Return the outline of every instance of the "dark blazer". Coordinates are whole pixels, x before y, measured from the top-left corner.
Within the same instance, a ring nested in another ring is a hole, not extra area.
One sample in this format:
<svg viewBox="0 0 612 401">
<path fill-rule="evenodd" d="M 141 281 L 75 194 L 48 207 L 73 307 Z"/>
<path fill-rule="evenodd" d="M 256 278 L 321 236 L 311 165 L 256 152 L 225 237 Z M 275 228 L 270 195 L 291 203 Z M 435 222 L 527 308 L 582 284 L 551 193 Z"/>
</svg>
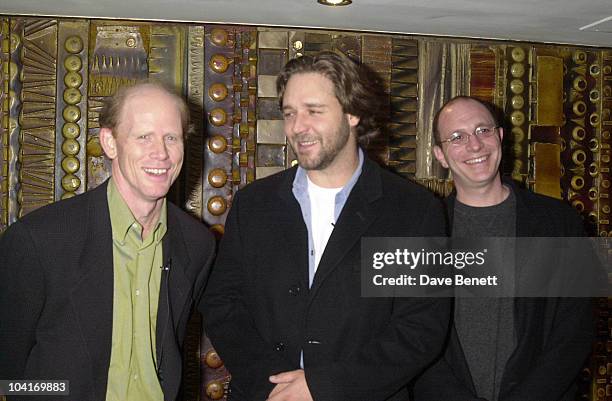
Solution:
<svg viewBox="0 0 612 401">
<path fill-rule="evenodd" d="M 590 350 L 594 336 L 591 300 L 582 298 L 516 298 L 514 306 L 516 337 L 516 348 L 507 363 L 500 388 L 499 401 L 557 401 L 574 400 L 576 391 L 575 380 Z M 579 237 L 585 235 L 583 223 L 575 210 L 565 203 L 517 187 L 511 184 L 517 200 L 516 211 L 517 216 L 516 227 L 517 237 Z M 416 383 L 414 391 L 414 401 L 468 401 L 483 400 L 476 396 L 476 391 L 454 325 L 451 328 L 445 353 Z M 447 210 L 452 223 L 455 198 L 454 194 L 446 199 Z M 521 258 L 537 253 L 533 250 L 521 249 L 517 257 L 517 268 Z M 581 268 L 579 262 L 575 268 Z"/>
<path fill-rule="evenodd" d="M 29 214 L 9 227 L 0 240 L 0 379 L 66 379 L 70 381 L 70 397 L 56 397 L 62 400 L 101 401 L 105 398 L 111 349 L 113 292 L 113 262 L 112 233 L 105 184 L 82 195 L 44 207 Z M 191 307 L 200 296 L 205 284 L 214 252 L 214 241 L 206 228 L 168 201 L 167 206 L 168 229 L 163 241 L 164 264 L 170 269 L 162 273 L 157 322 L 157 359 L 160 363 L 159 376 L 166 401 L 175 400 L 181 381 L 181 348 Z"/>
<path fill-rule="evenodd" d="M 406 383 L 423 369 L 441 349 L 449 318 L 449 301 L 445 299 L 365 298 L 360 295 L 360 246 L 362 237 L 407 236 L 444 236 L 445 224 L 441 203 L 425 190 L 384 170 L 366 158 L 360 177 L 353 188 L 339 217 L 321 260 L 311 288 L 308 287 L 308 234 L 299 205 L 291 191 L 296 167 L 253 183 L 236 194 L 226 225 L 226 231 L 220 245 L 219 255 L 201 305 L 207 333 L 232 375 L 230 400 L 264 401 L 274 386 L 268 381 L 268 375 L 300 368 L 300 354 L 303 349 L 306 381 L 315 401 L 374 401 L 407 399 Z"/>
</svg>

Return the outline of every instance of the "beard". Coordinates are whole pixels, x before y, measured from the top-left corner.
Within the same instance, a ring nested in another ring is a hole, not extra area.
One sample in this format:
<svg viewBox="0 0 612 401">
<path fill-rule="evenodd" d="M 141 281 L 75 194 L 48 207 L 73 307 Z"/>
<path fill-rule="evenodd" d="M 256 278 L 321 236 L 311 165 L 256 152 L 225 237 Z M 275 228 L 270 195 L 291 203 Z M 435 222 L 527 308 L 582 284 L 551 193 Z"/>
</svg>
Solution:
<svg viewBox="0 0 612 401">
<path fill-rule="evenodd" d="M 315 134 L 305 134 L 297 136 L 289 143 L 293 151 L 297 156 L 300 167 L 306 170 L 322 170 L 328 167 L 336 158 L 342 149 L 348 144 L 350 136 L 350 127 L 347 121 L 343 118 L 338 128 L 333 134 L 325 136 L 326 140 L 324 141 L 321 135 Z M 296 151 L 297 143 L 303 141 L 313 141 L 318 140 L 321 148 L 317 154 L 306 156 Z"/>
</svg>

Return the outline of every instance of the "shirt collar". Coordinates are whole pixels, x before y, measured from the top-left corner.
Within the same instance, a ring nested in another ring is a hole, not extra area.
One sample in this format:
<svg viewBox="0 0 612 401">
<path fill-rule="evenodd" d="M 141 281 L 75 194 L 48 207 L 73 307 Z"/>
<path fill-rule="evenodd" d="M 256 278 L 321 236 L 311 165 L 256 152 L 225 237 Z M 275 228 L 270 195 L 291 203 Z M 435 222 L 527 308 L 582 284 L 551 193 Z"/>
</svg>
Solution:
<svg viewBox="0 0 612 401">
<path fill-rule="evenodd" d="M 364 155 L 362 149 L 358 147 L 358 154 L 359 160 L 358 165 L 348 182 L 344 185 L 342 189 L 336 196 L 336 202 L 344 202 L 347 198 L 359 177 L 362 171 L 364 160 Z M 308 188 L 307 175 L 307 171 L 301 167 L 299 165 L 293 182 L 293 191 L 297 198 L 303 194 L 307 193 Z"/>
<path fill-rule="evenodd" d="M 113 239 L 121 243 L 125 243 L 126 239 L 131 228 L 135 223 L 139 228 L 138 232 L 142 232 L 142 228 L 125 202 L 111 176 L 107 189 L 107 196 L 112 229 L 112 235 Z M 166 200 L 164 197 L 159 219 L 153 231 L 153 242 L 159 242 L 163 237 L 167 229 L 167 207 Z"/>
</svg>

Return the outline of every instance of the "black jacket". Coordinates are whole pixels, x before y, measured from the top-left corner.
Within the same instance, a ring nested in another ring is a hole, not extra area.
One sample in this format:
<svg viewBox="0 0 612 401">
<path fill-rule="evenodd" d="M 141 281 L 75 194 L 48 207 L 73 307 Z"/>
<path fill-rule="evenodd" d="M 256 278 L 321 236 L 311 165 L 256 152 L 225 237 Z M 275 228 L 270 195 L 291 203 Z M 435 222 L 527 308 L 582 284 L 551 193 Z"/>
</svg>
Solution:
<svg viewBox="0 0 612 401">
<path fill-rule="evenodd" d="M 573 400 L 576 391 L 575 380 L 590 350 L 594 335 L 591 299 L 580 298 L 516 298 L 514 305 L 515 324 L 517 340 L 516 349 L 507 362 L 500 389 L 499 401 L 558 401 Z M 578 237 L 585 235 L 583 223 L 574 209 L 558 200 L 536 194 L 512 185 L 517 200 L 516 211 L 517 216 L 516 227 L 517 237 L 553 237 L 557 236 Z M 455 328 L 451 326 L 448 342 L 444 355 L 417 381 L 414 390 L 414 401 L 479 401 L 472 380 Z M 537 254 L 536 250 L 520 249 L 517 256 L 517 267 L 521 260 Z M 455 196 L 451 195 L 445 201 L 450 221 L 452 222 Z"/>
<path fill-rule="evenodd" d="M 360 241 L 362 237 L 405 236 L 444 236 L 445 226 L 441 204 L 426 190 L 383 170 L 366 158 L 361 175 L 350 193 L 323 254 L 311 288 L 308 288 L 308 234 L 299 205 L 291 191 L 296 168 L 256 181 L 237 193 L 227 220 L 226 230 L 202 305 L 206 331 L 232 375 L 230 400 L 264 401 L 274 386 L 268 381 L 268 375 L 300 368 L 300 353 L 303 349 L 306 381 L 315 401 L 374 401 L 407 399 L 406 383 L 423 369 L 440 352 L 449 317 L 449 301 L 444 299 L 382 298 L 361 298 L 360 277 Z"/>
<path fill-rule="evenodd" d="M 100 401 L 105 400 L 111 349 L 113 293 L 113 260 L 112 233 L 105 184 L 79 196 L 44 207 L 29 214 L 9 227 L 0 240 L 0 379 L 66 379 L 70 381 L 70 395 L 57 400 Z M 170 269 L 162 273 L 157 322 L 157 359 L 160 363 L 160 380 L 166 401 L 175 400 L 181 381 L 181 348 L 191 308 L 203 290 L 214 253 L 214 240 L 206 228 L 168 201 L 167 212 L 168 229 L 163 241 L 163 261 Z"/>
</svg>

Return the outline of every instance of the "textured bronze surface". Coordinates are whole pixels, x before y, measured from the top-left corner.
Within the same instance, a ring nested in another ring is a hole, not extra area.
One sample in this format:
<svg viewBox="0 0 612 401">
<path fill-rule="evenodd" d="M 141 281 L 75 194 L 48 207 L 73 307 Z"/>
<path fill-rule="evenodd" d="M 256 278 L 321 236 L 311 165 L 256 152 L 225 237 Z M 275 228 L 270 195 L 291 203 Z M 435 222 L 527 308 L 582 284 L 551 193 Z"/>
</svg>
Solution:
<svg viewBox="0 0 612 401">
<path fill-rule="evenodd" d="M 361 62 L 377 75 L 385 93 L 388 95 L 382 100 L 386 103 L 390 102 L 388 97 L 391 80 L 392 66 L 392 41 L 389 36 L 375 35 L 363 35 L 361 38 Z M 366 148 L 368 155 L 381 164 L 388 164 L 389 158 L 389 138 L 386 131 L 384 131 L 368 143 Z"/>
<path fill-rule="evenodd" d="M 277 172 L 285 168 L 289 165 L 292 154 L 288 146 L 283 146 L 286 142 L 283 125 L 283 120 L 278 101 L 275 83 L 277 75 L 288 60 L 288 57 L 300 55 L 304 45 L 305 32 L 297 33 L 277 30 L 268 32 L 259 30 L 258 35 L 258 50 L 257 65 L 258 75 L 256 135 L 255 140 L 257 148 L 254 174 L 258 179 L 269 175 L 272 171 Z"/>
<path fill-rule="evenodd" d="M 148 78 L 148 53 L 147 53 L 149 38 L 143 37 L 143 33 L 148 34 L 150 30 L 134 25 L 106 25 L 106 23 L 99 22 L 91 25 L 93 51 L 90 57 L 89 84 L 89 97 L 101 96 L 105 97 L 113 95 L 119 87 L 134 84 L 137 80 Z"/>
<path fill-rule="evenodd" d="M 284 124 L 282 120 L 263 120 L 259 119 L 257 122 L 257 143 L 274 144 L 286 144 L 286 138 L 284 132 Z"/>
<path fill-rule="evenodd" d="M 561 161 L 563 174 L 561 178 L 561 185 L 564 197 L 584 216 L 589 230 L 597 231 L 597 215 L 600 211 L 597 198 L 593 199 L 593 188 L 597 187 L 597 182 L 601 173 L 597 162 L 600 152 L 599 137 L 599 115 L 597 111 L 601 110 L 600 100 L 593 101 L 589 97 L 589 93 L 599 87 L 596 77 L 590 76 L 591 70 L 600 75 L 600 68 L 591 69 L 587 68 L 588 64 L 602 65 L 597 54 L 574 49 L 564 49 L 558 53 L 563 57 L 564 67 L 563 85 L 564 89 L 563 104 L 563 117 L 561 123 Z M 594 118 L 596 126 L 591 124 Z"/>
<path fill-rule="evenodd" d="M 222 54 L 215 54 L 210 58 L 209 65 L 212 70 L 217 73 L 223 73 L 227 71 L 231 62 L 229 58 Z"/>
<path fill-rule="evenodd" d="M 186 31 L 185 26 L 164 24 L 165 25 L 152 25 L 151 29 L 149 59 L 149 78 L 156 81 L 162 82 L 171 87 L 181 90 L 183 86 L 184 70 L 184 59 L 186 40 Z"/>
<path fill-rule="evenodd" d="M 21 18 L 11 18 L 9 26 L 9 49 L 8 72 L 7 76 L 8 84 L 8 91 L 2 90 L 8 93 L 8 108 L 7 113 L 9 118 L 7 135 L 8 143 L 8 147 L 6 152 L 8 172 L 8 225 L 14 223 L 19 217 L 19 213 L 20 205 L 18 199 L 19 195 L 20 165 L 17 161 L 20 147 L 19 138 L 21 129 L 19 115 L 22 103 L 21 99 L 22 85 L 21 81 L 19 77 L 22 66 L 20 55 L 23 45 L 22 37 L 24 20 Z M 5 39 L 2 44 L 6 43 Z"/>
<path fill-rule="evenodd" d="M 222 366 L 224 364 L 223 363 L 217 352 L 212 349 L 205 354 L 205 364 L 211 368 L 216 369 Z"/>
<path fill-rule="evenodd" d="M 206 384 L 206 394 L 210 399 L 214 400 L 218 400 L 224 397 L 225 391 L 224 385 L 221 381 L 215 380 Z"/>
<path fill-rule="evenodd" d="M 393 58 L 390 85 L 390 110 L 388 166 L 405 177 L 413 177 L 416 172 L 416 150 L 417 116 L 418 58 L 418 42 L 412 39 L 396 37 L 392 39 Z"/>
<path fill-rule="evenodd" d="M 208 91 L 208 96 L 213 100 L 217 102 L 224 100 L 228 95 L 228 90 L 227 86 L 221 83 L 216 83 L 211 85 Z"/>
<path fill-rule="evenodd" d="M 188 27 L 187 40 L 187 97 L 190 109 L 192 128 L 185 149 L 185 163 L 184 167 L 185 181 L 185 207 L 188 212 L 200 219 L 202 218 L 203 200 L 203 177 L 205 142 L 204 118 L 205 120 L 204 101 L 205 92 L 204 77 L 205 66 L 204 55 L 204 40 L 205 32 L 203 26 L 192 25 Z"/>
<path fill-rule="evenodd" d="M 9 223 L 9 215 L 8 211 L 9 199 L 9 170 L 8 166 L 9 152 L 9 123 L 10 119 L 9 110 L 9 94 L 6 88 L 9 88 L 10 60 L 10 26 L 9 18 L 2 17 L 0 20 L 0 235 L 5 230 Z"/>
<path fill-rule="evenodd" d="M 474 96 L 484 101 L 494 102 L 496 89 L 496 55 L 493 50 L 488 47 L 482 46 L 475 46 L 470 49 L 470 95 Z"/>
<path fill-rule="evenodd" d="M 213 196 L 212 198 L 208 199 L 208 205 L 207 203 L 208 211 L 209 213 L 215 216 L 219 216 L 223 214 L 227 209 L 227 202 L 222 197 L 218 196 Z"/>
<path fill-rule="evenodd" d="M 508 95 L 512 97 L 510 101 L 505 102 L 505 114 L 509 117 L 511 131 L 516 134 L 511 136 L 504 149 L 503 170 L 511 175 L 514 180 L 521 182 L 525 181 L 530 173 L 529 149 L 529 139 L 524 134 L 529 132 L 530 121 L 527 116 L 531 116 L 531 90 L 529 89 L 530 81 L 531 58 L 530 53 L 532 49 L 521 46 L 506 46 L 502 61 L 507 67 L 505 74 Z"/>
<path fill-rule="evenodd" d="M 560 177 L 560 152 L 559 145 L 544 143 L 534 143 L 534 191 L 538 193 L 559 199 L 561 198 Z"/>
<path fill-rule="evenodd" d="M 224 186 L 226 184 L 227 180 L 227 173 L 222 169 L 218 168 L 210 171 L 208 175 L 208 181 L 210 185 L 216 188 L 220 188 Z"/>
<path fill-rule="evenodd" d="M 21 58 L 22 68 L 20 73 L 22 85 L 21 92 L 22 108 L 19 116 L 20 126 L 20 146 L 19 153 L 21 168 L 19 173 L 20 189 L 18 193 L 19 213 L 20 217 L 37 208 L 53 202 L 55 185 L 54 173 L 55 169 L 56 129 L 56 86 L 57 64 L 57 36 L 58 28 L 56 20 L 26 18 L 23 22 Z"/>
<path fill-rule="evenodd" d="M 97 146 L 86 146 L 87 174 L 87 188 L 88 190 L 96 187 L 109 177 L 111 171 L 110 162 L 103 154 L 102 150 Z M 99 125 L 98 121 L 99 113 L 102 107 L 104 98 L 98 97 L 88 97 L 88 118 L 87 123 L 88 127 L 87 136 L 87 143 L 99 144 Z"/>
</svg>

